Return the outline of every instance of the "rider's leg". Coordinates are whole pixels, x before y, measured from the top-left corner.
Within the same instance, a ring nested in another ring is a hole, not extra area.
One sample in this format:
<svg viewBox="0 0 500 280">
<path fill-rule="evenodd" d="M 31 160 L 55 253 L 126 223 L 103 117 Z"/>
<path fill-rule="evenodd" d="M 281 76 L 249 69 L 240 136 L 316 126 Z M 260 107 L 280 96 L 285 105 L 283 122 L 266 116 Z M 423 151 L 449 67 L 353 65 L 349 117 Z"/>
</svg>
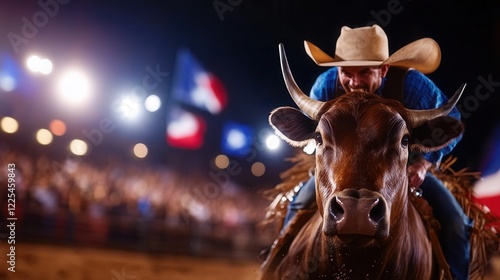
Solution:
<svg viewBox="0 0 500 280">
<path fill-rule="evenodd" d="M 439 236 L 441 246 L 445 257 L 455 278 L 459 280 L 464 279 L 469 279 L 470 251 L 470 230 L 473 224 L 472 220 L 467 216 L 455 198 L 442 182 L 433 175 L 428 172 L 421 186 L 423 196 L 428 202 L 433 209 L 433 215 L 441 223 L 441 230 Z"/>
<path fill-rule="evenodd" d="M 295 216 L 291 218 L 288 225 L 282 230 L 279 237 L 273 243 L 265 260 L 261 265 L 261 270 L 267 273 L 274 271 L 277 266 L 286 255 L 294 239 L 302 228 L 305 223 L 315 214 L 316 210 L 314 209 L 301 209 L 297 211 Z"/>
<path fill-rule="evenodd" d="M 308 181 L 303 184 L 293 199 L 289 204 L 283 225 L 279 235 L 271 247 L 264 261 L 261 266 L 261 270 L 266 274 L 270 273 L 286 254 L 290 245 L 302 227 L 317 210 L 309 209 L 313 206 L 316 197 L 315 188 L 315 178 L 313 175 Z"/>
<path fill-rule="evenodd" d="M 288 225 L 291 219 L 296 215 L 297 211 L 310 208 L 313 204 L 316 198 L 315 181 L 315 176 L 311 176 L 308 181 L 305 182 L 288 206 L 287 212 L 284 221 L 282 229 L 282 233 Z"/>
</svg>

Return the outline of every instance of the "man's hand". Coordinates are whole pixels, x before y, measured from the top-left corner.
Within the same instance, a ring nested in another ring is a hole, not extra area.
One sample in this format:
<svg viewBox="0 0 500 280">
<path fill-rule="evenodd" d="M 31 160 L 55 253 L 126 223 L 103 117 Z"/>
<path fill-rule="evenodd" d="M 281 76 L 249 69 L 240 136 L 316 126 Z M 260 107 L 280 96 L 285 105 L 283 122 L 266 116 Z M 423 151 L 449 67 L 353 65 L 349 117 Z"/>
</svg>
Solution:
<svg viewBox="0 0 500 280">
<path fill-rule="evenodd" d="M 428 169 L 432 166 L 432 163 L 428 161 L 421 157 L 420 158 L 416 160 L 413 164 L 409 165 L 407 168 L 409 187 L 412 188 L 416 188 L 421 185 L 424 180 L 426 174 Z"/>
</svg>

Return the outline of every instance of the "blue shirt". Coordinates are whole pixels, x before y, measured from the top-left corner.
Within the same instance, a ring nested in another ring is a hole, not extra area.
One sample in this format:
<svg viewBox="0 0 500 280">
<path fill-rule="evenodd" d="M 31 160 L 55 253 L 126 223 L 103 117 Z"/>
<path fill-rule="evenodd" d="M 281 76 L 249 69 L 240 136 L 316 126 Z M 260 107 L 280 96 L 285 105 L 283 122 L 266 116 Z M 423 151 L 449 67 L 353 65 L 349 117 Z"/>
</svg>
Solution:
<svg viewBox="0 0 500 280">
<path fill-rule="evenodd" d="M 422 73 L 414 69 L 410 69 L 405 76 L 403 86 L 403 104 L 406 108 L 414 110 L 421 110 L 432 109 L 440 107 L 446 103 L 448 99 L 434 83 Z M 310 97 L 321 101 L 327 101 L 333 99 L 337 92 L 336 86 L 341 87 L 340 83 L 337 83 L 338 71 L 338 67 L 333 67 L 318 76 L 311 90 Z M 437 151 L 424 154 L 423 157 L 430 162 L 434 163 L 438 163 L 442 160 L 443 156 L 449 154 L 461 139 L 462 135 L 456 138 L 447 146 Z M 460 112 L 455 108 L 450 112 L 449 116 L 460 119 Z M 381 91 L 388 79 L 383 78 L 382 85 L 375 93 L 381 96 Z"/>
</svg>

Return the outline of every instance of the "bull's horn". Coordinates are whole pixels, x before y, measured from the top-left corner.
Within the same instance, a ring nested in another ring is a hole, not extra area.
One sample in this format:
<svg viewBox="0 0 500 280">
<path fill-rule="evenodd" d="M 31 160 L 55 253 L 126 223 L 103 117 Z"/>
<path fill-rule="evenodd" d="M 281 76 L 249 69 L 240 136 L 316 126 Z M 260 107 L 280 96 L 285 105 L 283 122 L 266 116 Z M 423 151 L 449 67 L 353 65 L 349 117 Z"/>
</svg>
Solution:
<svg viewBox="0 0 500 280">
<path fill-rule="evenodd" d="M 318 113 L 324 102 L 319 101 L 311 98 L 304 93 L 299 87 L 296 83 L 289 67 L 284 48 L 283 44 L 279 44 L 280 61 L 283 75 L 286 86 L 292 98 L 301 111 L 312 119 L 317 120 L 318 116 Z"/>
<path fill-rule="evenodd" d="M 448 115 L 451 110 L 453 109 L 460 98 L 465 88 L 466 84 L 464 82 L 460 87 L 455 93 L 448 101 L 446 104 L 439 108 L 427 110 L 408 110 L 410 117 L 410 122 L 412 127 L 417 127 L 432 119 L 442 116 Z"/>
</svg>

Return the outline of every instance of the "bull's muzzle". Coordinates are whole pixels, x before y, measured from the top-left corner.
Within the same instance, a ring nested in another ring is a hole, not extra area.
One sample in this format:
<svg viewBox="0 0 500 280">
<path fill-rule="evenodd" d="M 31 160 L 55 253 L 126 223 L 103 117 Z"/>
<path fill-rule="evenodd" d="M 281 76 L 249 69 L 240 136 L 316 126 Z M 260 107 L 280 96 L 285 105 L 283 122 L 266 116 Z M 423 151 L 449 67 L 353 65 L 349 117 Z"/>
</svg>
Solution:
<svg viewBox="0 0 500 280">
<path fill-rule="evenodd" d="M 378 193 L 363 189 L 361 190 L 348 189 L 337 194 L 329 201 L 327 217 L 325 215 L 325 234 L 330 235 L 354 235 L 377 236 L 382 234 L 387 231 L 388 214 L 387 205 L 382 196 Z"/>
</svg>

